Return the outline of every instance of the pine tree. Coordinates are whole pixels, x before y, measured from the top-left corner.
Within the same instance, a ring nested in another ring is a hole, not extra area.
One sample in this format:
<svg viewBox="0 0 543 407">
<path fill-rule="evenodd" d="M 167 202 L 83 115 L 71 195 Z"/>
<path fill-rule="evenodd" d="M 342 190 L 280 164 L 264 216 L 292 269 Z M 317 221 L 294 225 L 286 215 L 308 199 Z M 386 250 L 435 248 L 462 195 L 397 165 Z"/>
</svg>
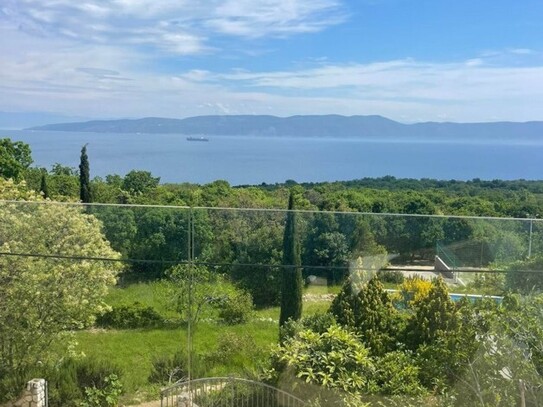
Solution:
<svg viewBox="0 0 543 407">
<path fill-rule="evenodd" d="M 393 349 L 399 333 L 399 322 L 398 313 L 379 279 L 375 277 L 362 287 L 354 287 L 351 278 L 347 279 L 341 291 L 331 304 L 330 311 L 334 316 L 337 322 L 359 333 L 363 342 L 370 350 L 373 355 L 381 355 Z"/>
<path fill-rule="evenodd" d="M 296 215 L 293 211 L 294 203 L 294 193 L 291 191 L 289 198 L 288 210 L 283 241 L 283 269 L 282 276 L 281 297 L 280 326 L 290 319 L 297 320 L 301 318 L 302 308 L 302 282 L 300 249 L 297 236 Z"/>
<path fill-rule="evenodd" d="M 413 339 L 412 345 L 430 344 L 439 339 L 445 337 L 450 336 L 459 328 L 459 322 L 456 308 L 449 296 L 447 287 L 441 276 L 432 282 L 432 286 L 427 296 L 419 302 L 417 310 L 410 323 L 409 332 Z"/>
<path fill-rule="evenodd" d="M 86 149 L 86 145 L 84 145 L 81 151 L 79 170 L 80 184 L 80 198 L 81 202 L 86 203 L 92 203 L 90 185 L 90 175 L 89 162 Z"/>
<path fill-rule="evenodd" d="M 43 172 L 41 176 L 40 191 L 45 199 L 49 198 L 49 195 L 47 181 L 46 172 Z"/>
</svg>

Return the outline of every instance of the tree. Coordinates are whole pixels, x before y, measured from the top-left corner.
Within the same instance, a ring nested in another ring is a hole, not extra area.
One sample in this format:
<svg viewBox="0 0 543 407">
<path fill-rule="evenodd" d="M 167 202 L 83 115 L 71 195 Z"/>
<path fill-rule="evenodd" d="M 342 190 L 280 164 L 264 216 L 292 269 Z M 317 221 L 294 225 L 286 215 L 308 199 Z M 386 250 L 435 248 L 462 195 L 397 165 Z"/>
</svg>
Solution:
<svg viewBox="0 0 543 407">
<path fill-rule="evenodd" d="M 193 331 L 203 316 L 209 317 L 216 316 L 223 322 L 230 325 L 246 322 L 252 311 L 252 300 L 249 294 L 235 286 L 223 275 L 209 270 L 205 266 L 191 265 L 178 265 L 171 268 L 167 272 L 169 279 L 164 282 L 168 296 L 172 302 L 172 308 L 180 314 L 185 322 L 190 323 Z"/>
<path fill-rule="evenodd" d="M 42 172 L 40 184 L 40 191 L 42 194 L 44 199 L 50 198 L 49 197 L 49 192 L 47 182 L 47 176 L 46 172 Z"/>
<path fill-rule="evenodd" d="M 333 214 L 325 213 L 317 213 L 314 217 L 307 239 L 304 245 L 305 249 L 304 264 L 321 267 L 326 275 L 328 285 L 334 285 L 341 281 L 343 281 L 350 254 L 347 238 L 340 228 L 337 217 Z"/>
<path fill-rule="evenodd" d="M 506 285 L 509 289 L 523 294 L 534 293 L 539 293 L 543 291 L 543 255 L 539 255 L 526 260 L 527 261 L 517 261 L 511 264 L 507 268 Z"/>
<path fill-rule="evenodd" d="M 281 295 L 280 326 L 290 319 L 296 320 L 300 319 L 302 311 L 302 279 L 300 249 L 298 241 L 296 222 L 296 214 L 293 210 L 294 202 L 294 193 L 290 192 L 288 210 L 284 233 L 283 244 L 283 267 L 282 278 Z"/>
<path fill-rule="evenodd" d="M 417 309 L 415 314 L 410 322 L 410 327 L 409 331 L 414 337 L 414 342 L 416 345 L 429 344 L 439 339 L 450 335 L 450 332 L 458 329 L 458 318 L 455 306 L 449 296 L 447 286 L 441 277 L 440 277 L 433 280 L 432 285 L 427 296 L 423 297 L 419 300 Z"/>
<path fill-rule="evenodd" d="M 0 205 L 0 252 L 13 254 L 0 257 L 0 394 L 9 396 L 10 390 L 2 387 L 8 378 L 18 393 L 23 382 L 28 379 L 29 369 L 36 366 L 39 361 L 45 364 L 59 358 L 54 355 L 70 343 L 64 336 L 69 331 L 84 328 L 92 324 L 96 315 L 106 311 L 106 306 L 103 301 L 109 286 L 114 284 L 120 266 L 116 261 L 96 260 L 78 260 L 87 257 L 116 260 L 120 257 L 110 246 L 102 234 L 100 222 L 93 216 L 83 213 L 79 207 L 36 204 L 28 202 Z M 42 200 L 39 196 L 0 179 L 0 199 L 25 198 L 31 200 Z M 59 256 L 55 258 L 40 257 L 40 255 Z"/>
<path fill-rule="evenodd" d="M 82 147 L 81 152 L 79 169 L 80 189 L 80 198 L 81 202 L 86 203 L 91 203 L 92 201 L 90 186 L 90 175 L 89 162 L 87 154 L 86 144 Z"/>
<path fill-rule="evenodd" d="M 359 289 L 354 289 L 350 277 L 345 283 L 341 292 L 334 300 L 329 311 L 335 316 L 337 321 L 360 334 L 363 343 L 370 350 L 373 355 L 382 355 L 393 349 L 398 336 L 399 326 L 399 316 L 388 294 L 377 277 L 373 278 Z"/>
<path fill-rule="evenodd" d="M 78 195 L 80 192 L 80 184 L 78 176 L 78 171 L 74 168 L 55 163 L 52 167 L 48 179 L 48 185 L 50 194 L 53 199 L 56 197 L 69 197 L 77 200 Z"/>
<path fill-rule="evenodd" d="M 160 181 L 160 177 L 153 177 L 149 171 L 144 171 L 132 170 L 125 176 L 122 185 L 122 189 L 128 192 L 133 195 L 143 194 L 157 187 Z"/>
<path fill-rule="evenodd" d="M 12 178 L 19 181 L 22 177 L 24 172 L 33 162 L 29 145 L 20 141 L 12 142 L 10 138 L 0 139 L 0 177 L 7 178 Z"/>
</svg>

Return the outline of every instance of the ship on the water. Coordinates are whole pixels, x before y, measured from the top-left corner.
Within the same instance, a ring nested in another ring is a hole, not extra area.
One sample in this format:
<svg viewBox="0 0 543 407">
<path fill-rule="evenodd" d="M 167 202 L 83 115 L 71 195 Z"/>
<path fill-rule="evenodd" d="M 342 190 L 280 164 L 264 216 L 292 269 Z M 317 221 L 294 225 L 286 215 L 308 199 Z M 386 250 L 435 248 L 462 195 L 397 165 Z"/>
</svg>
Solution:
<svg viewBox="0 0 543 407">
<path fill-rule="evenodd" d="M 200 141 L 207 142 L 210 140 L 207 138 L 202 136 L 198 137 L 190 136 L 191 137 L 187 137 L 187 141 Z"/>
</svg>

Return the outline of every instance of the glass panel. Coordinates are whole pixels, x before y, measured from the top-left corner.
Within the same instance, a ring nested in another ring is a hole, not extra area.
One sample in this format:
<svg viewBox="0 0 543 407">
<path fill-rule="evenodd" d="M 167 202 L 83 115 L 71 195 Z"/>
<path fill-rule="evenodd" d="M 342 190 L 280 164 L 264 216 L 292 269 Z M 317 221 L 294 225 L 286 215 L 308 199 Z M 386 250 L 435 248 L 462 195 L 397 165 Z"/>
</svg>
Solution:
<svg viewBox="0 0 543 407">
<path fill-rule="evenodd" d="M 541 403 L 542 342 L 543 226 L 541 219 L 510 219 L 273 210 L 192 208 L 0 202 L 0 337 L 3 349 L 10 349 L 17 366 L 2 352 L 2 389 L 10 387 L 4 371 L 17 383 L 39 374 L 50 379 L 53 406 L 62 386 L 72 386 L 66 371 L 91 372 L 103 378 L 119 372 L 127 403 L 140 396 L 158 401 L 161 387 L 167 387 L 162 405 L 176 405 L 182 397 L 192 394 L 202 403 L 243 403 L 249 405 L 301 405 L 295 400 L 319 398 L 322 406 L 346 399 L 354 403 L 398 403 L 402 405 L 467 405 L 479 396 L 487 401 L 496 396 L 508 405 Z M 279 328 L 282 319 L 302 317 Z M 301 298 L 301 315 L 298 311 L 297 298 Z M 172 386 L 180 379 L 185 385 Z M 186 383 L 188 378 L 202 381 Z"/>
</svg>

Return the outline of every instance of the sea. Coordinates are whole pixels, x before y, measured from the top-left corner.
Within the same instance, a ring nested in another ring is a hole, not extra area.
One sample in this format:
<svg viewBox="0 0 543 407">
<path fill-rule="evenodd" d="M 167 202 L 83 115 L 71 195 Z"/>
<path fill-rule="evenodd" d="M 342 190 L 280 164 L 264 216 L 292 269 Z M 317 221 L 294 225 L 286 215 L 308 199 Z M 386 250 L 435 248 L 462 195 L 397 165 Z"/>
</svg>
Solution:
<svg viewBox="0 0 543 407">
<path fill-rule="evenodd" d="M 15 141 L 22 141 L 30 145 L 35 166 L 49 168 L 56 163 L 72 167 L 78 167 L 81 147 L 86 144 L 91 167 L 91 177 L 116 174 L 123 176 L 132 170 L 146 170 L 161 178 L 161 183 L 179 183 L 186 182 L 202 184 L 224 179 L 232 185 L 251 185 L 280 183 L 289 180 L 300 182 L 340 181 L 371 177 L 394 176 L 398 178 L 429 178 L 445 180 L 468 180 L 476 178 L 484 180 L 543 179 L 543 141 L 527 141 L 455 140 L 444 141 L 402 140 L 370 140 L 347 138 L 235 136 L 206 136 L 210 141 L 188 141 L 186 135 L 174 134 L 131 134 L 0 130 L 0 138 L 8 137 Z"/>
</svg>

